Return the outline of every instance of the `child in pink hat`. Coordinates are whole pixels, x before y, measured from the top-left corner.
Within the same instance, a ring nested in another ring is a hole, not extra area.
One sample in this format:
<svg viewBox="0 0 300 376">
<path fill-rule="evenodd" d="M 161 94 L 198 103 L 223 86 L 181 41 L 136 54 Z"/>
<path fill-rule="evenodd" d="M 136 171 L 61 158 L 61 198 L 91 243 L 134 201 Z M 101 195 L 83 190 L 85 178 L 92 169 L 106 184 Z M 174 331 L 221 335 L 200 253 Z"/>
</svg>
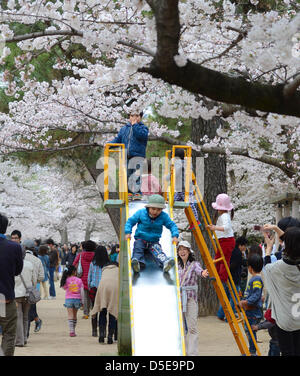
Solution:
<svg viewBox="0 0 300 376">
<path fill-rule="evenodd" d="M 216 202 L 212 203 L 212 207 L 217 211 L 218 216 L 217 220 L 216 225 L 207 225 L 206 228 L 210 230 L 215 232 L 224 255 L 226 261 L 229 268 L 231 255 L 233 250 L 235 246 L 235 242 L 233 230 L 231 221 L 233 217 L 233 209 L 234 209 L 229 196 L 224 193 L 220 193 L 216 198 Z M 225 266 L 222 260 L 216 264 L 216 268 L 225 290 L 229 296 L 228 288 L 226 283 L 228 278 L 228 274 Z M 224 312 L 221 305 L 217 314 L 217 315 L 220 320 L 224 320 Z M 215 260 L 221 257 L 220 251 L 218 249 L 215 255 Z"/>
</svg>

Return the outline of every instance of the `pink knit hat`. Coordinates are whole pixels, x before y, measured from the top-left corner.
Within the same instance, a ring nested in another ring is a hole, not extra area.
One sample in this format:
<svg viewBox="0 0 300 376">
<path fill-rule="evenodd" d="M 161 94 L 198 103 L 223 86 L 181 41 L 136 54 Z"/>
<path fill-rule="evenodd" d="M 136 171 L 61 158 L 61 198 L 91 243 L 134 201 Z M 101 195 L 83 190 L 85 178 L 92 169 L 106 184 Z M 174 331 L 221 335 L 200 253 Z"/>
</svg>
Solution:
<svg viewBox="0 0 300 376">
<path fill-rule="evenodd" d="M 220 194 L 216 197 L 216 202 L 212 203 L 212 207 L 216 210 L 224 210 L 228 211 L 233 209 L 233 206 L 228 195 L 224 193 Z"/>
</svg>

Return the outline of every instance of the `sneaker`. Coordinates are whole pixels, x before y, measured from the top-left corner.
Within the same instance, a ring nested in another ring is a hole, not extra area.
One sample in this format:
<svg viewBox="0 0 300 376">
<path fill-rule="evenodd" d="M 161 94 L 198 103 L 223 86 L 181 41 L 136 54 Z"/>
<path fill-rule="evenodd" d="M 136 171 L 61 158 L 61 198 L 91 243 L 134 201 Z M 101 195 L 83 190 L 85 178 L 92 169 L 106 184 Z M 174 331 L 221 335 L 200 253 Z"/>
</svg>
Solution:
<svg viewBox="0 0 300 376">
<path fill-rule="evenodd" d="M 35 327 L 34 332 L 39 332 L 41 328 L 42 324 L 42 320 L 40 319 L 36 322 L 35 323 Z"/>
<path fill-rule="evenodd" d="M 75 332 L 70 332 L 70 337 L 76 337 L 76 336 Z"/>
<path fill-rule="evenodd" d="M 131 260 L 131 264 L 133 269 L 135 273 L 139 273 L 140 271 L 140 264 L 138 260 L 134 258 L 134 259 Z"/>
<path fill-rule="evenodd" d="M 139 193 L 135 193 L 133 197 L 133 199 L 142 199 L 142 195 Z"/>
<path fill-rule="evenodd" d="M 166 273 L 175 265 L 175 260 L 173 258 L 169 258 L 168 260 L 164 262 L 163 268 L 163 272 Z"/>
<path fill-rule="evenodd" d="M 89 319 L 89 315 L 84 315 L 83 314 L 82 319 Z"/>
</svg>

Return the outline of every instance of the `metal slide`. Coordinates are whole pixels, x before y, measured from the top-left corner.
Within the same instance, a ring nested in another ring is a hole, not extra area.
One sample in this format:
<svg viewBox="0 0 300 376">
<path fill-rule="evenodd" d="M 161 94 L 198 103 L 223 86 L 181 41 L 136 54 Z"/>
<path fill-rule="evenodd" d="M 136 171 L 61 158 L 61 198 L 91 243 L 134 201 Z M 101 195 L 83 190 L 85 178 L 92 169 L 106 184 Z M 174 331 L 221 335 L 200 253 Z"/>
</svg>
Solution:
<svg viewBox="0 0 300 376">
<path fill-rule="evenodd" d="M 185 355 L 184 335 L 181 308 L 180 294 L 177 267 L 177 263 L 168 273 L 164 273 L 155 263 L 150 256 L 146 257 L 146 268 L 139 273 L 135 273 L 131 270 L 129 270 L 131 284 L 129 288 L 131 289 L 131 327 L 132 355 L 145 355 L 150 356 L 169 355 L 176 356 Z M 171 234 L 169 230 L 164 227 L 160 243 L 166 255 L 177 258 L 175 247 L 172 243 Z M 129 218 L 138 210 L 145 206 L 146 201 L 133 201 L 129 203 Z M 134 240 L 134 234 L 136 227 L 134 225 L 130 246 L 130 253 L 132 252 Z M 169 207 L 164 210 L 169 214 Z"/>
</svg>

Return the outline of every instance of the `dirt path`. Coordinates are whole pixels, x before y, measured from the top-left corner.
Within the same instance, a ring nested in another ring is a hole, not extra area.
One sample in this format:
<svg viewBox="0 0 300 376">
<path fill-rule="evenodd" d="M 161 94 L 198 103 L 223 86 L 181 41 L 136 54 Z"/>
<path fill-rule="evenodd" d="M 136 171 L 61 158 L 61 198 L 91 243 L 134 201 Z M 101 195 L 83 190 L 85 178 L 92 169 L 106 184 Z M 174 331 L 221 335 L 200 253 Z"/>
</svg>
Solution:
<svg viewBox="0 0 300 376">
<path fill-rule="evenodd" d="M 106 344 L 99 344 L 97 338 L 91 336 L 91 325 L 90 320 L 82 319 L 83 311 L 78 311 L 77 337 L 71 338 L 69 334 L 66 309 L 63 305 L 64 301 L 64 291 L 59 288 L 58 282 L 56 282 L 56 292 L 57 296 L 56 300 L 43 300 L 38 303 L 37 307 L 38 313 L 43 322 L 42 328 L 40 332 L 34 333 L 34 323 L 31 324 L 31 331 L 27 346 L 22 348 L 16 348 L 15 352 L 15 356 L 94 356 L 117 355 L 117 343 L 110 345 Z M 232 334 L 229 325 L 216 319 L 214 316 L 200 317 L 198 321 L 200 337 L 199 346 L 199 354 L 207 356 L 239 356 L 240 353 Z M 269 343 L 269 336 L 267 331 L 260 331 L 258 334 L 259 345 L 262 355 L 267 355 Z"/>
</svg>

